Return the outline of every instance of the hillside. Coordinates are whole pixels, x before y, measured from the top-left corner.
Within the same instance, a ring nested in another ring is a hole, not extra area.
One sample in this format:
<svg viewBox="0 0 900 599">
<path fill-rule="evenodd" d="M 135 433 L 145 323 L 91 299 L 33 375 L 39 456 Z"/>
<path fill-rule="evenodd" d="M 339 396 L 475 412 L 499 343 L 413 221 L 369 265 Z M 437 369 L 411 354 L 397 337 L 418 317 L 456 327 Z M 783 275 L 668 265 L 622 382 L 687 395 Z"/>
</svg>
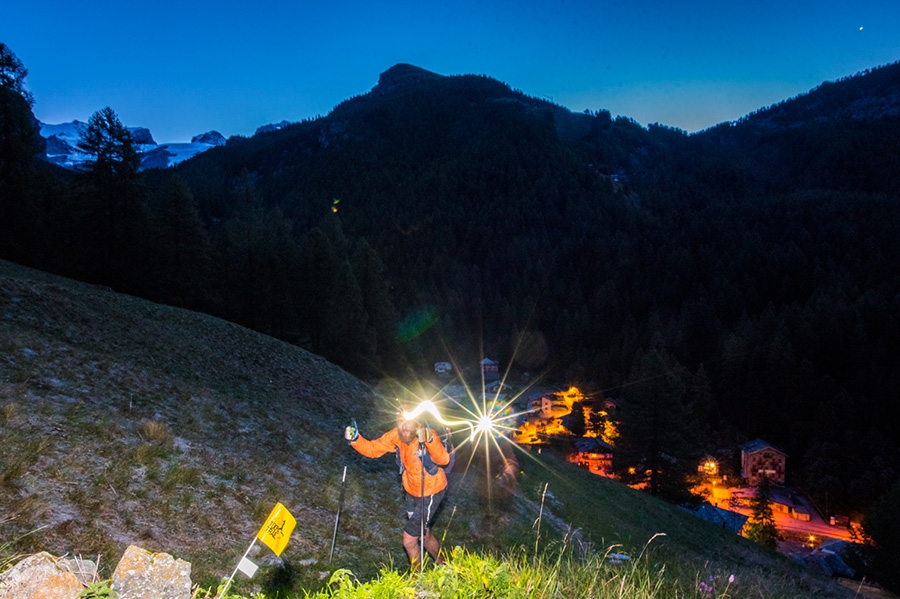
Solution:
<svg viewBox="0 0 900 599">
<path fill-rule="evenodd" d="M 895 167 L 900 157 L 900 151 L 894 141 L 900 133 L 900 61 L 835 81 L 827 81 L 809 92 L 759 110 L 734 123 L 726 123 L 692 136 L 698 141 L 711 142 L 715 151 L 724 153 L 729 160 L 743 164 L 746 172 L 771 191 L 783 192 L 804 189 L 862 191 L 868 193 L 900 194 L 900 178 Z"/>
<path fill-rule="evenodd" d="M 27 537 L 22 548 L 116 555 L 131 542 L 181 555 L 207 574 L 223 570 L 252 538 L 260 519 L 279 500 L 290 506 L 298 520 L 309 525 L 291 545 L 295 556 L 321 558 L 330 538 L 342 466 L 347 456 L 341 430 L 352 417 L 361 419 L 376 404 L 372 389 L 322 359 L 297 348 L 211 317 L 145 302 L 101 288 L 52 277 L 2 263 L 2 358 L 0 374 L 3 415 L 2 481 L 3 537 L 9 540 L 38 527 L 47 527 Z M 387 559 L 386 544 L 392 530 L 360 525 L 351 515 L 371 508 L 393 509 L 390 476 L 382 472 L 365 481 L 350 477 L 346 526 L 355 532 L 359 553 L 351 563 Z"/>
<path fill-rule="evenodd" d="M 658 352 L 679 376 L 683 414 L 669 428 L 684 428 L 685 444 L 665 452 L 692 463 L 691 452 L 717 454 L 759 437 L 791 455 L 786 477 L 826 511 L 858 518 L 893 486 L 900 468 L 894 398 L 900 395 L 900 321 L 896 318 L 900 284 L 900 209 L 898 65 L 889 65 L 827 85 L 752 117 L 693 135 L 655 124 L 646 127 L 602 109 L 576 114 L 484 75 L 441 76 L 407 64 L 387 68 L 373 89 L 340 103 L 329 115 L 229 141 L 171 169 L 133 172 L 116 180 L 70 173 L 39 160 L 34 115 L 22 96 L 3 94 L 16 118 L 3 124 L 14 143 L 0 186 L 0 257 L 165 304 L 193 309 L 302 347 L 362 379 L 427 376 L 439 360 L 473 365 L 487 356 L 518 373 L 533 373 L 563 385 L 575 383 L 593 397 L 621 399 L 639 378 L 642 355 Z"/>
<path fill-rule="evenodd" d="M 169 553 L 193 563 L 194 580 L 208 585 L 231 570 L 275 501 L 283 501 L 297 518 L 299 526 L 283 558 L 292 565 L 296 583 L 312 589 L 332 567 L 348 567 L 364 578 L 385 564 L 405 565 L 397 537 L 397 487 L 393 459 L 364 460 L 350 453 L 340 435 L 343 424 L 356 417 L 365 431 L 383 428 L 391 417 L 380 415 L 387 403 L 374 389 L 306 351 L 209 316 L 156 304 L 0 261 L 0 539 L 21 553 L 39 550 L 117 558 L 129 543 Z M 691 586 L 698 577 L 735 575 L 742 580 L 781 596 L 842 597 L 841 588 L 777 556 L 651 497 L 553 460 L 520 458 L 523 470 L 516 494 L 486 490 L 484 473 L 463 460 L 451 476 L 450 512 L 437 523 L 448 544 L 495 551 L 534 543 L 534 522 L 541 512 L 544 519 L 543 542 L 557 542 L 569 531 L 594 550 L 640 554 L 652 538 L 647 558 L 666 565 L 668 584 Z M 343 465 L 349 465 L 348 484 L 334 564 L 327 563 Z M 254 558 L 265 564 L 274 562 L 262 554 Z M 543 511 L 542 490 L 549 487 Z"/>
</svg>

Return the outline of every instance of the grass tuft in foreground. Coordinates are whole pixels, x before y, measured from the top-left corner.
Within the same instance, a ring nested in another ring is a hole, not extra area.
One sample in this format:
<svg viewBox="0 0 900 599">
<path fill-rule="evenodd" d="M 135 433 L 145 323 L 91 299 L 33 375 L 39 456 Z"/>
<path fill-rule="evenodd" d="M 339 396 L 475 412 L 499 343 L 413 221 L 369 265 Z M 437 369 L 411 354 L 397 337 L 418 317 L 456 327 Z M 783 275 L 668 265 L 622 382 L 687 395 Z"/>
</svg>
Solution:
<svg viewBox="0 0 900 599">
<path fill-rule="evenodd" d="M 446 566 L 427 567 L 424 572 L 402 574 L 393 569 L 383 568 L 377 578 L 368 582 L 360 582 L 349 569 L 339 569 L 333 573 L 326 588 L 315 592 L 304 592 L 302 599 L 441 599 L 469 598 L 546 599 L 564 597 L 590 597 L 596 599 L 657 599 L 675 597 L 727 598 L 753 595 L 752 588 L 735 595 L 739 588 L 733 577 L 720 588 L 712 588 L 713 581 L 706 580 L 686 593 L 666 577 L 665 566 L 651 565 L 647 559 L 619 560 L 610 552 L 580 558 L 563 549 L 556 554 L 549 553 L 538 559 L 529 558 L 524 550 L 501 556 L 475 554 L 462 548 L 455 548 L 448 557 Z M 266 595 L 259 592 L 248 599 L 301 599 L 299 595 Z M 228 595 L 232 599 L 239 599 L 239 595 Z"/>
</svg>

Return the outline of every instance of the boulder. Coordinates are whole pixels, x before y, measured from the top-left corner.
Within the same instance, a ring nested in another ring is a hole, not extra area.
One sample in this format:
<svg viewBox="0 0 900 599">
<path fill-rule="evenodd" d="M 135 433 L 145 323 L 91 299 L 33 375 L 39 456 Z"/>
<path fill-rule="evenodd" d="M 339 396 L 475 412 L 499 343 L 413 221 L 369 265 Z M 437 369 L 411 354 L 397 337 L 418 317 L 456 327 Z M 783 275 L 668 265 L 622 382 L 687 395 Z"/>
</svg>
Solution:
<svg viewBox="0 0 900 599">
<path fill-rule="evenodd" d="M 94 561 L 83 559 L 80 555 L 73 558 L 64 560 L 68 569 L 72 572 L 81 583 L 86 586 L 90 584 L 95 583 L 99 580 L 98 568 L 98 564 Z"/>
<path fill-rule="evenodd" d="M 116 568 L 111 580 L 111 587 L 117 594 L 118 599 L 157 599 L 161 597 L 168 599 L 189 599 L 191 595 L 190 563 L 163 553 L 153 553 L 132 545 L 126 551 Z"/>
<path fill-rule="evenodd" d="M 71 561 L 55 557 L 45 551 L 26 558 L 0 576 L 0 599 L 76 599 L 85 587 L 72 570 Z"/>
</svg>

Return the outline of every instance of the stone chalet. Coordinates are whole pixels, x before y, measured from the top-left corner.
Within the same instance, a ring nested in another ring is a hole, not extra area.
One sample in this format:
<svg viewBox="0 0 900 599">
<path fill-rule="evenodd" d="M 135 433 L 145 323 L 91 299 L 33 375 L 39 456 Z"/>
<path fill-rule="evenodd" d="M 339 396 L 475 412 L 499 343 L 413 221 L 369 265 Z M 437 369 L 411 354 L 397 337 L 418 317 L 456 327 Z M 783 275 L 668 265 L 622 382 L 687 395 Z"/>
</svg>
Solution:
<svg viewBox="0 0 900 599">
<path fill-rule="evenodd" d="M 589 470 L 593 474 L 604 476 L 610 476 L 612 467 L 613 449 L 610 445 L 597 438 L 581 438 L 573 441 L 573 452 L 567 457 L 567 461 L 574 463 Z"/>
<path fill-rule="evenodd" d="M 480 363 L 482 375 L 484 381 L 491 381 L 499 379 L 499 363 L 488 358 L 484 358 Z"/>
<path fill-rule="evenodd" d="M 741 446 L 741 477 L 747 480 L 747 484 L 754 487 L 758 485 L 761 477 L 766 476 L 771 482 L 782 485 L 785 483 L 785 468 L 787 455 L 782 451 L 759 439 L 757 439 Z"/>
<path fill-rule="evenodd" d="M 531 398 L 528 405 L 528 411 L 538 417 L 545 420 L 562 417 L 569 414 L 571 410 L 566 403 L 564 399 L 559 397 L 558 394 L 543 394 L 543 395 Z"/>
</svg>

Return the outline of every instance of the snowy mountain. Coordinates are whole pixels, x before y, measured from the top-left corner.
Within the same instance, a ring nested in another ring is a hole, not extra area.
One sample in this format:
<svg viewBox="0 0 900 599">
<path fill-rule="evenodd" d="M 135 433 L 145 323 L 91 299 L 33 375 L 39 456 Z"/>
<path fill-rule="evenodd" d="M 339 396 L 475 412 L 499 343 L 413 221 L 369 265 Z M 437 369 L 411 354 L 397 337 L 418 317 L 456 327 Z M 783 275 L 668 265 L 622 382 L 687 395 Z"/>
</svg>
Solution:
<svg viewBox="0 0 900 599">
<path fill-rule="evenodd" d="M 179 163 L 216 146 L 226 145 L 226 138 L 216 131 L 212 131 L 195 136 L 190 142 L 179 142 L 159 144 L 154 140 L 149 130 L 143 127 L 127 127 L 138 145 L 141 156 L 141 169 L 158 168 L 165 168 Z M 59 124 L 41 124 L 41 136 L 47 140 L 46 153 L 47 160 L 73 170 L 87 161 L 88 157 L 77 150 L 77 145 L 86 123 L 77 120 Z"/>
</svg>

